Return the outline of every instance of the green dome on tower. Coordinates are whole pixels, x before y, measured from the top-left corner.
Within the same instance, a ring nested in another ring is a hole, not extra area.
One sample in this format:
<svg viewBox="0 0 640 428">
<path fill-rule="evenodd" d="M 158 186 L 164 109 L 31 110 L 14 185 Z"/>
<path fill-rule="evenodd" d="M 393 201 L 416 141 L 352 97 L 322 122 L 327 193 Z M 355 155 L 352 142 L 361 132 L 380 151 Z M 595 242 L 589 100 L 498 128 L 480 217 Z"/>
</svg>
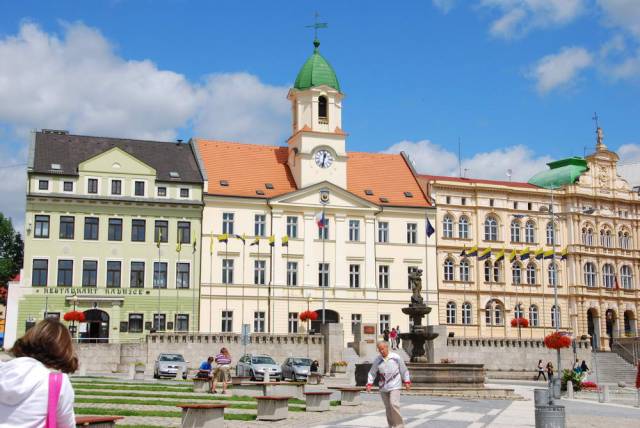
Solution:
<svg viewBox="0 0 640 428">
<path fill-rule="evenodd" d="M 326 85 L 340 91 L 340 87 L 335 73 L 332 67 L 324 57 L 320 54 L 318 49 L 320 42 L 316 39 L 314 42 L 314 51 L 312 55 L 305 63 L 302 67 L 297 76 L 294 84 L 294 88 L 302 90 L 322 85 Z"/>
</svg>

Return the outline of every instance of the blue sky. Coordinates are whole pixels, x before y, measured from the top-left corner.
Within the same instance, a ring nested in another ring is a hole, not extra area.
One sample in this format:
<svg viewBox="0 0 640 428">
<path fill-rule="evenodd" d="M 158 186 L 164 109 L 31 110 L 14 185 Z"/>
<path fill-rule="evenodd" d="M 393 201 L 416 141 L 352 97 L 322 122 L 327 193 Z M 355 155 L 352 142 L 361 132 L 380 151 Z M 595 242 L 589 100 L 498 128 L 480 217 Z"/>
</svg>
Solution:
<svg viewBox="0 0 640 428">
<path fill-rule="evenodd" d="M 457 139 L 461 138 L 463 163 L 470 176 L 504 178 L 507 169 L 514 170 L 514 178 L 525 180 L 552 158 L 583 154 L 594 146 L 593 111 L 597 111 L 605 133 L 605 142 L 627 162 L 640 161 L 640 0 L 443 0 L 398 2 L 330 1 L 229 2 L 161 1 L 0 1 L 0 155 L 7 165 L 24 163 L 29 129 L 50 127 L 97 135 L 168 139 L 201 136 L 264 144 L 282 144 L 290 130 L 289 108 L 285 96 L 301 65 L 312 52 L 312 31 L 306 28 L 317 10 L 330 27 L 320 32 L 321 52 L 333 64 L 344 92 L 343 127 L 349 134 L 349 151 L 408 151 L 423 173 L 456 174 Z M 21 223 L 25 186 L 19 178 L 24 168 L 0 168 L 0 209 Z M 633 181 L 639 177 L 640 164 L 624 170 Z"/>
</svg>

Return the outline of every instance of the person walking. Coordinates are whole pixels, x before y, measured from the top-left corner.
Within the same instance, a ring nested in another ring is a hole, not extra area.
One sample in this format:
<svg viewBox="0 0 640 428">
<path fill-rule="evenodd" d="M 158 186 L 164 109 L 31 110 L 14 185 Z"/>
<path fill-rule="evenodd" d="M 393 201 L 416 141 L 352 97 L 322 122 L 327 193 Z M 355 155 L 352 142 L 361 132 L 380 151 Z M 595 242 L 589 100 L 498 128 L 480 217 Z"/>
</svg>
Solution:
<svg viewBox="0 0 640 428">
<path fill-rule="evenodd" d="M 227 387 L 228 383 L 231 379 L 230 368 L 232 360 L 227 348 L 223 347 L 220 351 L 220 353 L 216 355 L 215 360 L 216 366 L 213 377 L 213 384 L 211 390 L 212 393 L 216 393 L 217 382 L 222 382 L 223 387 L 222 394 L 226 394 Z"/>
<path fill-rule="evenodd" d="M 546 369 L 549 382 L 551 382 L 553 378 L 554 372 L 554 367 L 550 360 L 546 365 Z"/>
<path fill-rule="evenodd" d="M 581 367 L 581 372 L 583 373 L 587 373 L 589 371 L 589 367 L 587 365 L 585 360 L 582 360 Z"/>
<path fill-rule="evenodd" d="M 392 328 L 392 329 L 389 335 L 389 339 L 391 343 L 391 346 L 392 350 L 396 350 L 397 348 L 397 332 L 395 328 Z"/>
<path fill-rule="evenodd" d="M 536 380 L 539 380 L 541 375 L 543 377 L 546 382 L 547 379 L 545 375 L 544 368 L 542 361 L 540 359 L 537 365 L 537 369 L 538 375 Z"/>
<path fill-rule="evenodd" d="M 397 341 L 396 345 L 396 349 L 399 349 L 400 347 L 400 329 L 399 325 L 397 326 L 396 327 L 397 337 L 396 341 Z"/>
<path fill-rule="evenodd" d="M 389 428 L 403 428 L 404 424 L 403 419 L 400 413 L 400 395 L 402 384 L 408 392 L 411 385 L 409 372 L 403 360 L 395 353 L 389 351 L 389 344 L 385 341 L 380 341 L 377 345 L 379 355 L 377 355 L 368 374 L 368 378 L 366 388 L 367 392 L 371 391 L 375 379 L 378 378 L 378 384 L 381 398 L 385 407 L 386 415 Z"/>
<path fill-rule="evenodd" d="M 40 427 L 75 428 L 74 393 L 67 374 L 75 372 L 78 368 L 78 361 L 69 331 L 59 320 L 46 319 L 39 322 L 27 331 L 24 336 L 18 339 L 9 353 L 16 358 L 5 362 L 0 362 L 0 428 L 29 427 Z"/>
<path fill-rule="evenodd" d="M 383 339 L 386 343 L 387 342 L 389 341 L 389 337 L 390 333 L 388 329 L 386 327 L 383 332 Z"/>
</svg>

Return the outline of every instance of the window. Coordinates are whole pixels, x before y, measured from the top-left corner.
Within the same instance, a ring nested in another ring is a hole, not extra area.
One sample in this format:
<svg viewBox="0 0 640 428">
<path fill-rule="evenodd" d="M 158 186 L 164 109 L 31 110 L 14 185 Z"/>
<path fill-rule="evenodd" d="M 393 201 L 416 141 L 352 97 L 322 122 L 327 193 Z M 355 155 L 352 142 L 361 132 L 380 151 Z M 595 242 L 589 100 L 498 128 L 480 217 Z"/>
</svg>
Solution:
<svg viewBox="0 0 640 428">
<path fill-rule="evenodd" d="M 485 219 L 484 229 L 485 227 L 484 234 L 484 240 L 489 241 L 498 241 L 498 225 L 497 221 L 494 217 L 490 216 Z"/>
<path fill-rule="evenodd" d="M 412 274 L 417 272 L 418 271 L 418 267 L 413 266 L 409 266 L 407 269 L 407 277 L 408 289 L 411 290 L 412 290 L 411 276 Z"/>
<path fill-rule="evenodd" d="M 74 239 L 74 230 L 75 218 L 72 216 L 60 216 L 60 222 L 59 239 Z"/>
<path fill-rule="evenodd" d="M 189 188 L 180 188 L 180 197 L 183 198 L 189 198 L 189 192 L 190 194 Z"/>
<path fill-rule="evenodd" d="M 107 261 L 107 273 L 106 286 L 110 288 L 119 288 L 121 285 L 121 261 Z"/>
<path fill-rule="evenodd" d="M 501 282 L 502 278 L 502 264 L 500 261 L 496 261 L 493 266 L 493 281 L 497 283 Z"/>
<path fill-rule="evenodd" d="M 449 259 L 446 259 L 444 263 L 444 280 L 447 281 L 453 281 L 454 279 L 454 265 L 453 260 Z"/>
<path fill-rule="evenodd" d="M 157 196 L 160 197 L 166 197 L 167 195 L 167 188 L 163 186 L 159 186 L 161 187 L 157 187 Z"/>
<path fill-rule="evenodd" d="M 258 311 L 254 312 L 254 332 L 258 333 L 262 333 L 265 332 L 265 312 L 263 311 Z"/>
<path fill-rule="evenodd" d="M 128 327 L 129 333 L 141 333 L 143 330 L 143 314 L 137 313 L 130 313 L 128 319 Z"/>
<path fill-rule="evenodd" d="M 484 281 L 487 282 L 491 282 L 493 264 L 490 260 L 486 260 L 484 263 Z"/>
<path fill-rule="evenodd" d="M 551 325 L 553 328 L 562 326 L 561 325 L 560 310 L 557 306 L 553 305 L 551 309 Z"/>
<path fill-rule="evenodd" d="M 297 333 L 298 331 L 298 313 L 296 312 L 289 312 L 288 315 L 288 333 Z"/>
<path fill-rule="evenodd" d="M 460 277 L 460 281 L 465 282 L 469 282 L 470 278 L 470 268 L 468 260 L 465 259 L 460 262 L 459 271 Z"/>
<path fill-rule="evenodd" d="M 233 284 L 234 259 L 223 259 L 222 262 L 222 283 L 225 284 Z"/>
<path fill-rule="evenodd" d="M 379 333 L 381 334 L 386 330 L 390 331 L 390 315 L 388 314 L 380 314 L 379 317 L 379 326 L 380 330 Z"/>
<path fill-rule="evenodd" d="M 176 314 L 175 317 L 175 326 L 174 330 L 177 331 L 188 331 L 189 329 L 189 315 L 187 314 Z"/>
<path fill-rule="evenodd" d="M 262 214 L 257 214 L 255 215 L 254 226 L 254 235 L 257 236 L 265 236 L 266 234 L 266 216 Z"/>
<path fill-rule="evenodd" d="M 628 231 L 622 231 L 618 233 L 619 239 L 619 246 L 623 249 L 631 249 L 631 240 L 630 235 Z"/>
<path fill-rule="evenodd" d="M 600 231 L 600 235 L 601 245 L 605 247 L 612 247 L 612 241 L 611 230 L 607 229 L 603 229 Z"/>
<path fill-rule="evenodd" d="M 186 221 L 180 221 L 177 223 L 178 241 L 178 242 L 184 244 L 188 244 L 190 243 L 191 233 L 190 222 Z"/>
<path fill-rule="evenodd" d="M 323 240 L 321 239 L 328 240 L 329 238 L 329 219 L 325 217 L 324 226 L 322 227 L 318 227 L 318 239 Z"/>
<path fill-rule="evenodd" d="M 286 235 L 290 238 L 297 238 L 298 236 L 298 217 L 294 216 L 287 216 L 286 231 Z"/>
<path fill-rule="evenodd" d="M 466 205 L 466 197 L 462 197 L 461 200 L 461 205 Z"/>
<path fill-rule="evenodd" d="M 48 215 L 35 215 L 35 221 L 34 238 L 49 238 L 49 234 L 50 218 Z"/>
<path fill-rule="evenodd" d="M 143 181 L 135 181 L 134 184 L 134 195 L 137 196 L 144 196 L 145 194 L 145 182 Z"/>
<path fill-rule="evenodd" d="M 609 264 L 605 264 L 603 267 L 603 286 L 606 288 L 613 288 L 614 286 L 615 275 L 613 265 Z"/>
<path fill-rule="evenodd" d="M 529 309 L 529 325 L 532 327 L 536 327 L 539 325 L 538 316 L 538 309 L 536 305 L 532 305 Z"/>
<path fill-rule="evenodd" d="M 621 274 L 621 282 L 622 288 L 626 290 L 630 290 L 633 288 L 632 283 L 632 271 L 631 267 L 627 265 L 623 265 L 620 270 Z"/>
<path fill-rule="evenodd" d="M 546 228 L 546 241 L 547 245 L 551 246 L 554 245 L 554 226 L 552 222 L 548 222 Z"/>
<path fill-rule="evenodd" d="M 548 267 L 548 280 L 549 286 L 554 287 L 558 286 L 558 273 L 557 264 L 555 263 L 551 263 Z"/>
<path fill-rule="evenodd" d="M 469 237 L 469 219 L 465 216 L 461 216 L 458 222 L 458 237 L 461 239 L 468 239 Z"/>
<path fill-rule="evenodd" d="M 586 227 L 582 228 L 582 241 L 583 245 L 592 246 L 593 244 L 593 229 L 591 228 Z"/>
<path fill-rule="evenodd" d="M 154 271 L 153 284 L 153 288 L 167 288 L 167 262 L 154 262 Z"/>
<path fill-rule="evenodd" d="M 122 191 L 122 184 L 121 180 L 115 180 L 115 179 L 111 181 L 111 195 L 121 195 Z"/>
<path fill-rule="evenodd" d="M 360 241 L 360 221 L 358 220 L 349 220 L 349 241 L 355 242 Z"/>
<path fill-rule="evenodd" d="M 378 268 L 378 285 L 380 289 L 388 289 L 389 287 L 389 266 L 387 265 L 379 265 Z"/>
<path fill-rule="evenodd" d="M 83 263 L 82 286 L 85 287 L 97 287 L 97 270 L 98 262 L 94 260 L 84 260 Z"/>
<path fill-rule="evenodd" d="M 131 241 L 136 242 L 144 242 L 146 238 L 146 221 L 141 219 L 132 219 L 131 237 Z"/>
<path fill-rule="evenodd" d="M 38 189 L 41 190 L 48 190 L 49 188 L 49 181 L 47 180 L 39 180 L 38 185 Z"/>
<path fill-rule="evenodd" d="M 319 119 L 324 119 L 326 124 L 327 116 L 327 99 L 325 96 L 321 96 L 319 97 L 318 98 L 318 115 Z M 320 122 L 323 123 L 322 121 Z"/>
<path fill-rule="evenodd" d="M 162 220 L 156 220 L 154 228 L 154 242 L 158 243 L 159 242 L 165 243 L 168 242 L 168 221 Z"/>
<path fill-rule="evenodd" d="M 298 285 L 297 279 L 298 275 L 298 262 L 287 262 L 287 285 L 290 286 L 294 286 Z"/>
<path fill-rule="evenodd" d="M 319 263 L 318 271 L 319 275 L 318 280 L 318 285 L 321 287 L 328 287 L 329 285 L 329 264 L 327 263 Z"/>
<path fill-rule="evenodd" d="M 532 204 L 533 203 L 529 202 L 527 204 L 527 208 L 530 212 L 532 209 Z"/>
<path fill-rule="evenodd" d="M 87 184 L 87 193 L 92 194 L 97 194 L 98 192 L 98 179 L 93 178 L 89 178 Z"/>
<path fill-rule="evenodd" d="M 230 235 L 234 234 L 234 213 L 223 213 L 222 229 L 222 233 L 225 234 L 230 234 Z"/>
<path fill-rule="evenodd" d="M 451 198 L 450 196 L 446 196 L 445 200 L 446 202 L 446 204 L 450 204 L 451 202 Z"/>
<path fill-rule="evenodd" d="M 443 237 L 446 238 L 452 238 L 453 236 L 453 220 L 451 216 L 447 215 L 445 215 L 443 219 Z"/>
<path fill-rule="evenodd" d="M 462 306 L 462 323 L 467 325 L 471 324 L 471 304 L 467 302 L 465 302 Z"/>
<path fill-rule="evenodd" d="M 265 283 L 266 271 L 266 261 L 264 260 L 255 260 L 254 263 L 254 284 L 260 285 L 264 285 Z"/>
<path fill-rule="evenodd" d="M 157 331 L 165 331 L 166 329 L 166 314 L 161 314 L 155 313 L 154 316 L 153 328 Z"/>
<path fill-rule="evenodd" d="M 32 286 L 47 286 L 48 278 L 48 260 L 44 259 L 33 259 L 32 276 Z"/>
<path fill-rule="evenodd" d="M 176 264 L 176 288 L 183 289 L 188 289 L 190 286 L 190 267 L 189 263 L 180 262 Z"/>
<path fill-rule="evenodd" d="M 222 321 L 221 330 L 222 332 L 226 332 L 228 333 L 233 332 L 233 311 L 228 311 L 224 310 L 223 309 L 222 314 L 221 323 Z"/>
<path fill-rule="evenodd" d="M 518 203 L 519 202 L 515 201 L 513 203 L 513 209 L 516 210 L 518 209 Z"/>
<path fill-rule="evenodd" d="M 513 285 L 520 285 L 522 282 L 522 267 L 520 263 L 519 262 L 515 262 L 512 266 L 512 279 Z"/>
<path fill-rule="evenodd" d="M 503 321 L 502 313 L 503 313 L 501 304 L 497 300 L 492 300 L 487 303 L 485 310 L 485 319 L 486 325 L 502 325 Z"/>
<path fill-rule="evenodd" d="M 584 277 L 585 285 L 588 287 L 596 287 L 597 276 L 595 264 L 591 262 L 587 262 L 584 266 Z"/>
<path fill-rule="evenodd" d="M 72 286 L 73 280 L 73 260 L 58 260 L 58 269 L 57 286 Z"/>
<path fill-rule="evenodd" d="M 66 192 L 73 192 L 73 182 L 71 181 L 64 181 L 63 184 L 63 191 Z"/>
<path fill-rule="evenodd" d="M 387 243 L 389 239 L 389 226 L 388 222 L 379 222 L 378 225 L 378 242 L 381 243 Z"/>
<path fill-rule="evenodd" d="M 98 240 L 99 234 L 99 219 L 95 217 L 86 217 L 84 227 L 84 240 Z"/>
<path fill-rule="evenodd" d="M 520 227 L 521 227 L 519 222 L 515 220 L 511 222 L 511 228 L 510 226 L 511 234 L 511 242 L 517 243 L 520 242 Z"/>
<path fill-rule="evenodd" d="M 360 288 L 360 265 L 358 264 L 350 264 L 349 269 L 349 284 L 350 288 Z"/>
<path fill-rule="evenodd" d="M 489 202 L 490 207 L 494 207 L 494 199 L 490 199 Z"/>
<path fill-rule="evenodd" d="M 122 241 L 122 219 L 114 218 L 110 218 L 108 221 L 108 241 Z"/>
<path fill-rule="evenodd" d="M 447 303 L 446 308 L 446 320 L 447 324 L 455 324 L 456 322 L 456 305 L 455 303 L 451 301 Z"/>
<path fill-rule="evenodd" d="M 522 318 L 524 317 L 524 313 L 521 304 L 517 304 L 514 309 L 514 318 Z"/>
<path fill-rule="evenodd" d="M 359 329 L 362 322 L 362 315 L 360 314 L 351 314 L 351 331 L 354 336 Z"/>
<path fill-rule="evenodd" d="M 408 223 L 407 226 L 407 243 L 410 244 L 417 244 L 417 224 L 415 223 Z"/>
<path fill-rule="evenodd" d="M 534 285 L 538 282 L 535 281 L 537 280 L 536 275 L 536 269 L 537 271 L 535 264 L 532 262 L 527 265 L 526 273 L 527 277 L 527 284 L 530 285 Z"/>
<path fill-rule="evenodd" d="M 130 271 L 130 288 L 144 288 L 145 266 L 145 262 L 137 262 L 131 262 Z"/>
<path fill-rule="evenodd" d="M 525 242 L 528 243 L 535 243 L 535 223 L 532 221 L 527 221 L 525 225 Z"/>
</svg>

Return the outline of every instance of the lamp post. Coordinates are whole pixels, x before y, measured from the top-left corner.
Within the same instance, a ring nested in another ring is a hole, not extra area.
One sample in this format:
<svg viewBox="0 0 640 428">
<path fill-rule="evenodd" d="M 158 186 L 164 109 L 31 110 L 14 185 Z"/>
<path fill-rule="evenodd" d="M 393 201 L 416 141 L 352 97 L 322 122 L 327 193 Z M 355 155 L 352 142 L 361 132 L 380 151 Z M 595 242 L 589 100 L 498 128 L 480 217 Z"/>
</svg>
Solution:
<svg viewBox="0 0 640 428">
<path fill-rule="evenodd" d="M 74 318 L 72 321 L 72 338 L 76 338 L 77 339 L 76 335 L 75 318 L 75 314 L 78 298 L 79 297 L 75 294 L 74 294 L 71 299 L 73 303 L 73 306 Z"/>
</svg>

